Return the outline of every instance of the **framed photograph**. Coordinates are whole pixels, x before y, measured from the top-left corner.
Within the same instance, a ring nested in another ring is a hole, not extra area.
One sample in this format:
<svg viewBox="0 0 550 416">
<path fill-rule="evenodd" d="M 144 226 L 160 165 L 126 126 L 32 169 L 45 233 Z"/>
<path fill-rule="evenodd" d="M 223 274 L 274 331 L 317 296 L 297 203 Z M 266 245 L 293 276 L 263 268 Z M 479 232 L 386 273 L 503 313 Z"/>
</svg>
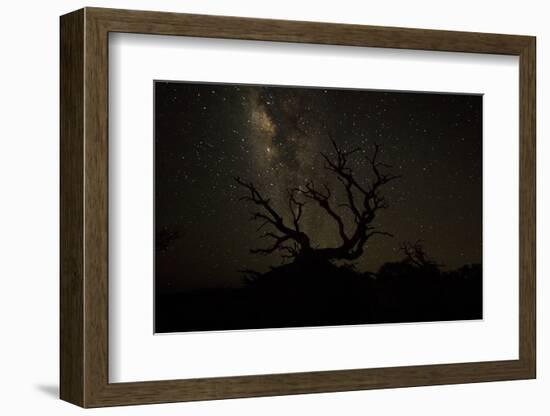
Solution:
<svg viewBox="0 0 550 416">
<path fill-rule="evenodd" d="M 90 8 L 61 16 L 61 399 L 85 407 L 92 407 L 536 378 L 535 293 L 535 37 Z"/>
</svg>

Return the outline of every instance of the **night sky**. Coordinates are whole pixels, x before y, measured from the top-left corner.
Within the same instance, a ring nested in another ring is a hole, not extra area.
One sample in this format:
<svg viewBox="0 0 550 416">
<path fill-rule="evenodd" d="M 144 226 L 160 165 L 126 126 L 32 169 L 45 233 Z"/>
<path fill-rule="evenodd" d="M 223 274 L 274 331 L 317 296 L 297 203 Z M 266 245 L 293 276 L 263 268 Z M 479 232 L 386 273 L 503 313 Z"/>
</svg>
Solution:
<svg viewBox="0 0 550 416">
<path fill-rule="evenodd" d="M 358 270 L 375 272 L 383 263 L 402 259 L 399 249 L 400 242 L 422 240 L 427 253 L 447 270 L 482 261 L 482 97 L 478 95 L 447 94 L 293 87 L 257 86 L 155 81 L 155 232 L 178 233 L 179 237 L 157 251 L 155 257 L 156 288 L 162 292 L 215 287 L 233 287 L 242 285 L 244 275 L 238 270 L 251 269 L 262 272 L 281 263 L 280 254 L 264 256 L 250 254 L 249 249 L 268 245 L 257 230 L 259 223 L 251 221 L 250 214 L 254 207 L 239 198 L 247 193 L 233 180 L 236 176 L 253 183 L 283 216 L 289 219 L 287 189 L 302 186 L 309 180 L 326 184 L 333 192 L 334 205 L 345 201 L 341 184 L 325 168 L 321 152 L 333 154 L 330 136 L 345 150 L 360 147 L 368 154 L 376 142 L 380 147 L 380 160 L 393 166 L 386 172 L 402 176 L 382 189 L 389 206 L 377 215 L 376 224 L 380 230 L 392 233 L 395 237 L 377 236 L 368 241 L 364 255 L 356 263 Z M 312 204 L 307 204 L 301 224 L 316 246 L 322 247 L 339 244 L 337 226 L 322 210 Z M 349 160 L 358 181 L 368 180 L 371 171 L 360 151 Z M 347 226 L 351 226 L 352 218 L 341 208 Z"/>
</svg>

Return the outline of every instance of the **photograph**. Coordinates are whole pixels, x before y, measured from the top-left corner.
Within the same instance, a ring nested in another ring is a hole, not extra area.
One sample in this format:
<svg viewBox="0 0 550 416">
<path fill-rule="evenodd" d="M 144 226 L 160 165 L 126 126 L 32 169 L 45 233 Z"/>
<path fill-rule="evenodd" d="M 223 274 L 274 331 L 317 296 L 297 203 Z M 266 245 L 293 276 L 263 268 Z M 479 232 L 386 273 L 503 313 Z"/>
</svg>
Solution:
<svg viewBox="0 0 550 416">
<path fill-rule="evenodd" d="M 214 83 L 158 80 L 154 81 L 154 203 L 155 221 L 154 331 L 159 333 L 474 320 L 483 319 L 482 248 L 482 94 L 477 94 Z"/>
</svg>

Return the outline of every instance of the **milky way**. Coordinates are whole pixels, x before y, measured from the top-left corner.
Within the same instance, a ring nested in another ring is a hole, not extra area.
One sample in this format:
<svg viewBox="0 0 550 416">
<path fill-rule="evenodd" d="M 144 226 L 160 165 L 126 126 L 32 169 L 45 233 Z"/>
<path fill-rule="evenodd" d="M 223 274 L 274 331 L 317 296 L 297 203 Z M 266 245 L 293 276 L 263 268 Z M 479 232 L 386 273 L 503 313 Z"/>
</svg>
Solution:
<svg viewBox="0 0 550 416">
<path fill-rule="evenodd" d="M 266 243 L 259 238 L 258 225 L 250 220 L 250 206 L 239 200 L 244 191 L 236 185 L 235 176 L 254 183 L 282 214 L 288 219 L 287 190 L 304 185 L 309 180 L 332 188 L 335 207 L 342 202 L 343 194 L 338 181 L 325 170 L 321 152 L 332 155 L 331 136 L 341 147 L 349 149 L 360 147 L 367 153 L 356 152 L 352 161 L 355 174 L 360 181 L 368 181 L 371 173 L 364 157 L 377 142 L 381 148 L 381 159 L 392 166 L 391 173 L 401 175 L 401 179 L 388 185 L 384 191 L 389 207 L 377 217 L 376 224 L 379 228 L 392 233 L 394 237 L 380 237 L 369 242 L 364 256 L 356 262 L 360 270 L 375 270 L 384 262 L 399 260 L 399 242 L 422 240 L 430 255 L 448 267 L 481 262 L 482 176 L 482 96 L 471 95 L 258 86 L 172 82 L 155 82 L 155 191 L 156 229 L 174 231 L 181 236 L 156 255 L 156 280 L 160 290 L 241 285 L 243 269 L 263 270 L 282 263 L 278 254 L 263 257 L 249 254 L 249 250 Z M 302 224 L 317 246 L 329 246 L 339 243 L 335 225 L 318 206 L 307 205 Z M 352 220 L 343 208 L 346 227 L 353 227 Z"/>
</svg>

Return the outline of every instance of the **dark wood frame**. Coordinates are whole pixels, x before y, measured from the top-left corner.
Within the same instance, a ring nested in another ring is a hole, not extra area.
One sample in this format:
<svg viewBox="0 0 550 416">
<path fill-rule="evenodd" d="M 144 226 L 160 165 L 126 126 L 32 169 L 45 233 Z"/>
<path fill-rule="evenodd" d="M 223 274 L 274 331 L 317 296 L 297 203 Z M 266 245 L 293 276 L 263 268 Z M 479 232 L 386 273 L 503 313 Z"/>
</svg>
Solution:
<svg viewBox="0 0 550 416">
<path fill-rule="evenodd" d="M 61 180 L 60 395 L 62 399 L 83 407 L 92 407 L 291 394 L 341 391 L 536 378 L 535 279 L 535 57 L 535 37 L 335 24 L 91 8 L 84 8 L 61 17 L 61 156 Z M 119 32 L 359 46 L 514 55 L 519 56 L 520 68 L 520 188 L 519 359 L 515 360 L 281 374 L 126 383 L 109 383 L 108 376 L 108 68 L 108 32 Z"/>
</svg>

